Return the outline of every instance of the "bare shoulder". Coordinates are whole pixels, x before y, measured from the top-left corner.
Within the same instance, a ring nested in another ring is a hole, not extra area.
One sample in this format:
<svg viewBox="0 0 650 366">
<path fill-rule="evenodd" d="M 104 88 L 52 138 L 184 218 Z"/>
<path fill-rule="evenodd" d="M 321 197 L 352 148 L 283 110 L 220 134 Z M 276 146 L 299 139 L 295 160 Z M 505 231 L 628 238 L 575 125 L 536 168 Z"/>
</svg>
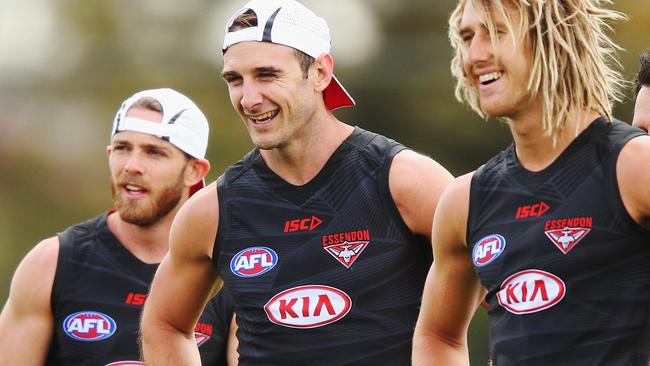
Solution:
<svg viewBox="0 0 650 366">
<path fill-rule="evenodd" d="M 438 210 L 439 214 L 437 218 L 438 226 L 449 229 L 448 233 L 453 234 L 455 241 L 465 243 L 466 241 L 465 235 L 467 226 L 467 222 L 469 210 L 469 202 L 471 182 L 474 172 L 470 172 L 455 179 L 447 188 L 440 199 Z"/>
<path fill-rule="evenodd" d="M 183 252 L 187 254 L 191 252 L 197 255 L 207 254 L 211 256 L 213 242 L 217 232 L 219 211 L 217 190 L 216 183 L 212 183 L 195 193 L 181 208 L 174 219 L 171 229 L 170 238 L 170 251 L 176 253 Z"/>
<path fill-rule="evenodd" d="M 430 238 L 431 224 L 439 198 L 444 190 L 453 179 L 452 175 L 440 164 L 428 157 L 410 150 L 403 150 L 395 156 L 391 165 L 389 175 L 389 186 L 391 195 L 404 221 L 413 232 Z"/>
<path fill-rule="evenodd" d="M 435 183 L 439 182 L 446 185 L 454 178 L 444 167 L 431 158 L 411 150 L 406 149 L 398 153 L 394 158 L 390 169 L 391 183 L 395 182 L 397 184 L 411 183 L 415 179 L 422 179 L 426 181 Z"/>
<path fill-rule="evenodd" d="M 10 301 L 24 310 L 47 307 L 49 309 L 52 286 L 54 279 L 58 260 L 59 242 L 58 237 L 55 236 L 44 240 L 37 244 L 23 259 L 16 270 L 12 282 L 10 292 Z"/>
<path fill-rule="evenodd" d="M 650 183 L 650 144 L 650 136 L 642 136 L 630 140 L 622 149 L 617 162 L 617 175 L 620 194 L 626 208 L 631 217 L 638 223 L 649 229 L 650 229 Z"/>
</svg>

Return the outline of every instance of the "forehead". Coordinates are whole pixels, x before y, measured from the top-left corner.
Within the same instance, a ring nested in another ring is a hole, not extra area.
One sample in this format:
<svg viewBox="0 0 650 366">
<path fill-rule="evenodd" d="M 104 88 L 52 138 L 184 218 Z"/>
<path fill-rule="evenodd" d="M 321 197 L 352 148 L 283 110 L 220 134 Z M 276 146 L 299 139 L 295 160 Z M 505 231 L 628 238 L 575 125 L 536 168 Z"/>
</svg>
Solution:
<svg viewBox="0 0 650 366">
<path fill-rule="evenodd" d="M 298 59 L 295 54 L 295 49 L 287 46 L 267 42 L 247 41 L 230 46 L 224 55 L 224 72 L 231 71 L 236 71 L 266 67 L 271 67 L 279 69 L 284 69 L 295 66 L 298 67 Z"/>
<path fill-rule="evenodd" d="M 496 25 L 506 24 L 508 20 L 504 16 L 500 10 L 501 8 L 511 20 L 518 18 L 518 13 L 514 5 L 508 1 L 498 2 L 500 1 L 492 1 L 485 3 L 479 0 L 465 0 L 463 4 L 462 15 L 460 22 L 460 30 L 486 25 L 491 20 L 495 26 Z"/>
</svg>

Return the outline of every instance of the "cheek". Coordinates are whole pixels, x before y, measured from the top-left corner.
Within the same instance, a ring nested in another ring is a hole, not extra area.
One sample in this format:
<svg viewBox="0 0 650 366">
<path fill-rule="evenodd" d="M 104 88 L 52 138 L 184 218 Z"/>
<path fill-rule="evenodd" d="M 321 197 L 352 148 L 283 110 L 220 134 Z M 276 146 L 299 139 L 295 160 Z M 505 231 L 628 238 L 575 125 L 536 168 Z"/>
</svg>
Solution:
<svg viewBox="0 0 650 366">
<path fill-rule="evenodd" d="M 231 103 L 234 107 L 238 110 L 241 105 L 241 101 L 242 97 L 241 88 L 239 87 L 229 87 L 228 92 L 229 90 L 229 95 Z"/>
</svg>

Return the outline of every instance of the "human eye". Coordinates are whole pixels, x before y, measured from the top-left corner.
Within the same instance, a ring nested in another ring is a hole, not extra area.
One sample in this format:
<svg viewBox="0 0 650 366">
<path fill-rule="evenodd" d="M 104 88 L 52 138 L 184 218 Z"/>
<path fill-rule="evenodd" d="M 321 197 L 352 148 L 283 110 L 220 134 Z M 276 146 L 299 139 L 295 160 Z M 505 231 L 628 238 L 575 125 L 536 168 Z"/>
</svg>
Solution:
<svg viewBox="0 0 650 366">
<path fill-rule="evenodd" d="M 224 82 L 225 81 L 228 85 L 229 86 L 235 86 L 241 84 L 242 80 L 242 78 L 240 75 L 232 73 L 228 73 L 223 75 Z"/>
</svg>

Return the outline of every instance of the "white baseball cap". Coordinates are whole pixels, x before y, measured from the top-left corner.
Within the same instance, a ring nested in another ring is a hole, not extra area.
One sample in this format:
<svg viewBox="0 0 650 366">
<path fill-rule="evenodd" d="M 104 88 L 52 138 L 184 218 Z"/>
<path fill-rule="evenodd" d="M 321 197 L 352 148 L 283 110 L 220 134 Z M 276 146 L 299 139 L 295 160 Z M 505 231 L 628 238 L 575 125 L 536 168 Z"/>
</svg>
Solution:
<svg viewBox="0 0 650 366">
<path fill-rule="evenodd" d="M 330 53 L 331 43 L 329 28 L 325 20 L 315 14 L 302 4 L 294 0 L 252 0 L 246 4 L 233 15 L 226 24 L 224 41 L 222 49 L 224 53 L 231 46 L 240 42 L 249 41 L 268 42 L 288 46 L 301 51 L 314 58 L 318 57 L 324 53 Z M 331 110 L 342 107 L 355 106 L 355 101 L 337 79 L 333 76 L 332 80 L 328 86 L 323 92 L 325 104 Z M 253 11 L 257 17 L 257 26 L 249 27 L 234 31 L 228 31 L 237 17 L 249 10 Z"/>
<path fill-rule="evenodd" d="M 207 149 L 209 130 L 209 126 L 207 118 L 194 102 L 184 95 L 170 88 L 160 88 L 141 91 L 136 93 L 124 101 L 115 116 L 111 134 L 111 141 L 117 132 L 126 131 L 139 132 L 156 136 L 169 142 L 184 152 L 197 159 L 204 159 Z M 136 102 L 145 97 L 153 98 L 161 104 L 163 117 L 160 123 L 126 116 L 127 112 Z M 190 193 L 194 193 L 205 185 L 204 179 L 191 188 Z"/>
</svg>

